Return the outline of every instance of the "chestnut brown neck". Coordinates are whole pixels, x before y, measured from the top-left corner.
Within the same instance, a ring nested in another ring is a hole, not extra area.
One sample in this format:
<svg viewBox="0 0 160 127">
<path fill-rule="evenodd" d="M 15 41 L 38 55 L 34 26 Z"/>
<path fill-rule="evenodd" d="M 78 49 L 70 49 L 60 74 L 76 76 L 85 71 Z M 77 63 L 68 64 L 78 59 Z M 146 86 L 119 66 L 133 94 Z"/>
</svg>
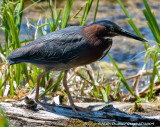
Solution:
<svg viewBox="0 0 160 127">
<path fill-rule="evenodd" d="M 103 36 L 104 32 L 103 32 L 105 28 L 104 26 L 100 25 L 91 25 L 93 26 L 84 27 L 83 30 L 87 39 L 90 44 L 96 46 L 102 43 L 103 41 Z"/>
</svg>

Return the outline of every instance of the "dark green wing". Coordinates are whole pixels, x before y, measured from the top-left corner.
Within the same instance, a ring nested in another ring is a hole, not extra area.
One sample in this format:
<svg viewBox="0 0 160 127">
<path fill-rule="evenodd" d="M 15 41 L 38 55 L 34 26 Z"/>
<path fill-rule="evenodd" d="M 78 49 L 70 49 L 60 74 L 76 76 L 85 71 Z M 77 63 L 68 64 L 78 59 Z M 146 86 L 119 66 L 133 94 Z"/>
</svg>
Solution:
<svg viewBox="0 0 160 127">
<path fill-rule="evenodd" d="M 53 32 L 42 37 L 23 47 L 19 48 L 15 50 L 9 55 L 7 59 L 8 59 L 10 64 L 14 64 L 22 62 L 34 63 L 38 64 L 57 63 L 66 63 L 73 59 L 77 57 L 80 52 L 83 52 L 87 46 L 86 40 L 82 37 L 81 33 L 83 33 L 81 27 L 76 27 L 78 26 L 74 27 L 69 27 L 65 29 Z"/>
</svg>

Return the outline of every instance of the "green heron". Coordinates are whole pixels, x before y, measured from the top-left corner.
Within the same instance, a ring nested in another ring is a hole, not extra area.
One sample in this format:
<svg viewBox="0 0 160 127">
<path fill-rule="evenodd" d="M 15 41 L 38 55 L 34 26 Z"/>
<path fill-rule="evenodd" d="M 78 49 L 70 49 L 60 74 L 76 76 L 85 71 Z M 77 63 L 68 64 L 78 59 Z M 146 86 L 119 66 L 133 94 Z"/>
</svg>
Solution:
<svg viewBox="0 0 160 127">
<path fill-rule="evenodd" d="M 35 101 L 41 103 L 38 101 L 39 91 L 39 86 L 40 80 L 44 73 L 45 73 L 52 70 L 55 71 L 64 71 L 63 85 L 65 89 L 68 96 L 71 107 L 74 111 L 76 113 L 78 113 L 77 110 L 85 111 L 84 109 L 74 105 L 74 103 L 67 86 L 67 73 L 70 68 L 72 68 L 92 63 L 102 58 L 107 54 L 110 49 L 112 45 L 112 37 L 117 36 L 124 36 L 132 38 L 141 41 L 147 41 L 142 38 L 137 36 L 122 29 L 121 27 L 114 23 L 110 21 L 106 20 L 101 20 L 103 21 L 98 21 L 87 26 L 82 27 L 80 26 L 73 26 L 60 30 L 50 33 L 37 39 L 31 43 L 15 50 L 8 56 L 7 61 L 8 59 L 10 65 L 14 64 L 23 63 L 30 63 L 44 70 L 45 71 L 38 75 L 37 80 L 37 85 L 36 90 Z"/>
</svg>

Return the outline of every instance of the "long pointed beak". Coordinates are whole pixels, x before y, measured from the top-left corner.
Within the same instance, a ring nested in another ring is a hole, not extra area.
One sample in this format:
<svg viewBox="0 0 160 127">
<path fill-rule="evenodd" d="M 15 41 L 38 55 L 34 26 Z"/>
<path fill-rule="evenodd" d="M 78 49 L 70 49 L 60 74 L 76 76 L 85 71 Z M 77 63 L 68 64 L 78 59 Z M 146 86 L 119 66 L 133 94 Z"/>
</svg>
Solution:
<svg viewBox="0 0 160 127">
<path fill-rule="evenodd" d="M 138 36 L 123 30 L 122 30 L 118 32 L 119 35 L 124 36 L 135 39 L 141 41 L 145 41 L 146 42 L 148 41 Z"/>
</svg>

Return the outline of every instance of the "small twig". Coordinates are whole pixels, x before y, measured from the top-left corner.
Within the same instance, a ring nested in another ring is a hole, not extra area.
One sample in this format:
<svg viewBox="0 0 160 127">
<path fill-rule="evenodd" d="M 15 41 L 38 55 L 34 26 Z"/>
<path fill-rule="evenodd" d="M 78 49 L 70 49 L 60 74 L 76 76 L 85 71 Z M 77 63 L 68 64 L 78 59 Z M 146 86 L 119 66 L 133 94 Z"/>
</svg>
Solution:
<svg viewBox="0 0 160 127">
<path fill-rule="evenodd" d="M 143 75 L 144 74 L 140 72 L 144 72 L 145 68 L 145 64 L 144 64 L 141 71 L 139 71 L 139 75 L 135 80 L 134 84 L 132 84 L 133 88 L 133 91 L 135 91 L 135 93 L 138 97 L 139 95 L 139 91 L 138 93 L 139 89 L 139 83 L 142 78 Z"/>
<path fill-rule="evenodd" d="M 0 58 L 4 59 L 6 62 L 6 58 L 1 52 L 0 54 Z"/>
<path fill-rule="evenodd" d="M 149 88 L 150 84 L 148 85 L 142 89 L 139 93 L 140 96 L 142 96 L 148 93 L 149 92 Z M 160 89 L 160 82 L 158 80 L 156 83 L 155 81 L 155 85 L 153 89 L 153 90 L 157 90 Z"/>
<path fill-rule="evenodd" d="M 75 73 L 90 84 L 91 84 L 93 83 L 88 80 L 78 72 Z"/>
<path fill-rule="evenodd" d="M 94 72 L 91 66 L 90 65 L 86 65 L 88 66 L 86 67 L 90 69 L 86 70 L 88 75 L 89 75 L 90 80 L 92 81 L 92 80 L 96 78 L 95 77 Z M 94 80 L 94 84 L 98 86 L 99 85 L 97 81 L 95 80 Z"/>
<path fill-rule="evenodd" d="M 142 68 L 142 70 L 138 72 L 138 74 L 131 76 L 127 78 L 126 79 L 126 80 L 133 79 L 134 79 L 134 81 L 132 85 L 132 89 L 134 90 L 136 95 L 139 96 L 140 96 L 139 87 L 139 83 L 142 77 L 142 76 L 146 75 L 150 75 L 154 72 L 153 71 L 152 69 L 147 71 L 145 69 L 145 64 Z M 145 90 L 148 89 L 149 86 L 148 85 L 146 89 L 145 87 Z"/>
<path fill-rule="evenodd" d="M 35 41 L 37 39 L 38 31 L 38 25 L 41 19 L 41 14 L 37 23 L 35 34 L 35 39 L 34 37 Z"/>
<path fill-rule="evenodd" d="M 68 82 L 70 82 L 74 75 L 77 75 L 86 81 L 91 84 L 91 81 L 88 80 L 78 72 L 82 67 L 76 67 L 78 68 L 74 68 L 73 71 L 73 72 L 68 79 Z M 86 71 L 90 70 L 87 68 L 82 68 L 85 69 Z"/>
<path fill-rule="evenodd" d="M 137 77 L 141 75 L 141 74 L 144 75 L 151 75 L 153 72 L 153 70 L 151 69 L 147 71 L 144 71 L 135 75 L 127 77 L 126 80 L 129 80 Z"/>
<path fill-rule="evenodd" d="M 75 99 L 79 99 L 92 100 L 103 101 L 103 99 L 96 98 L 92 97 L 91 99 L 91 97 L 79 96 L 74 96 Z"/>
</svg>

